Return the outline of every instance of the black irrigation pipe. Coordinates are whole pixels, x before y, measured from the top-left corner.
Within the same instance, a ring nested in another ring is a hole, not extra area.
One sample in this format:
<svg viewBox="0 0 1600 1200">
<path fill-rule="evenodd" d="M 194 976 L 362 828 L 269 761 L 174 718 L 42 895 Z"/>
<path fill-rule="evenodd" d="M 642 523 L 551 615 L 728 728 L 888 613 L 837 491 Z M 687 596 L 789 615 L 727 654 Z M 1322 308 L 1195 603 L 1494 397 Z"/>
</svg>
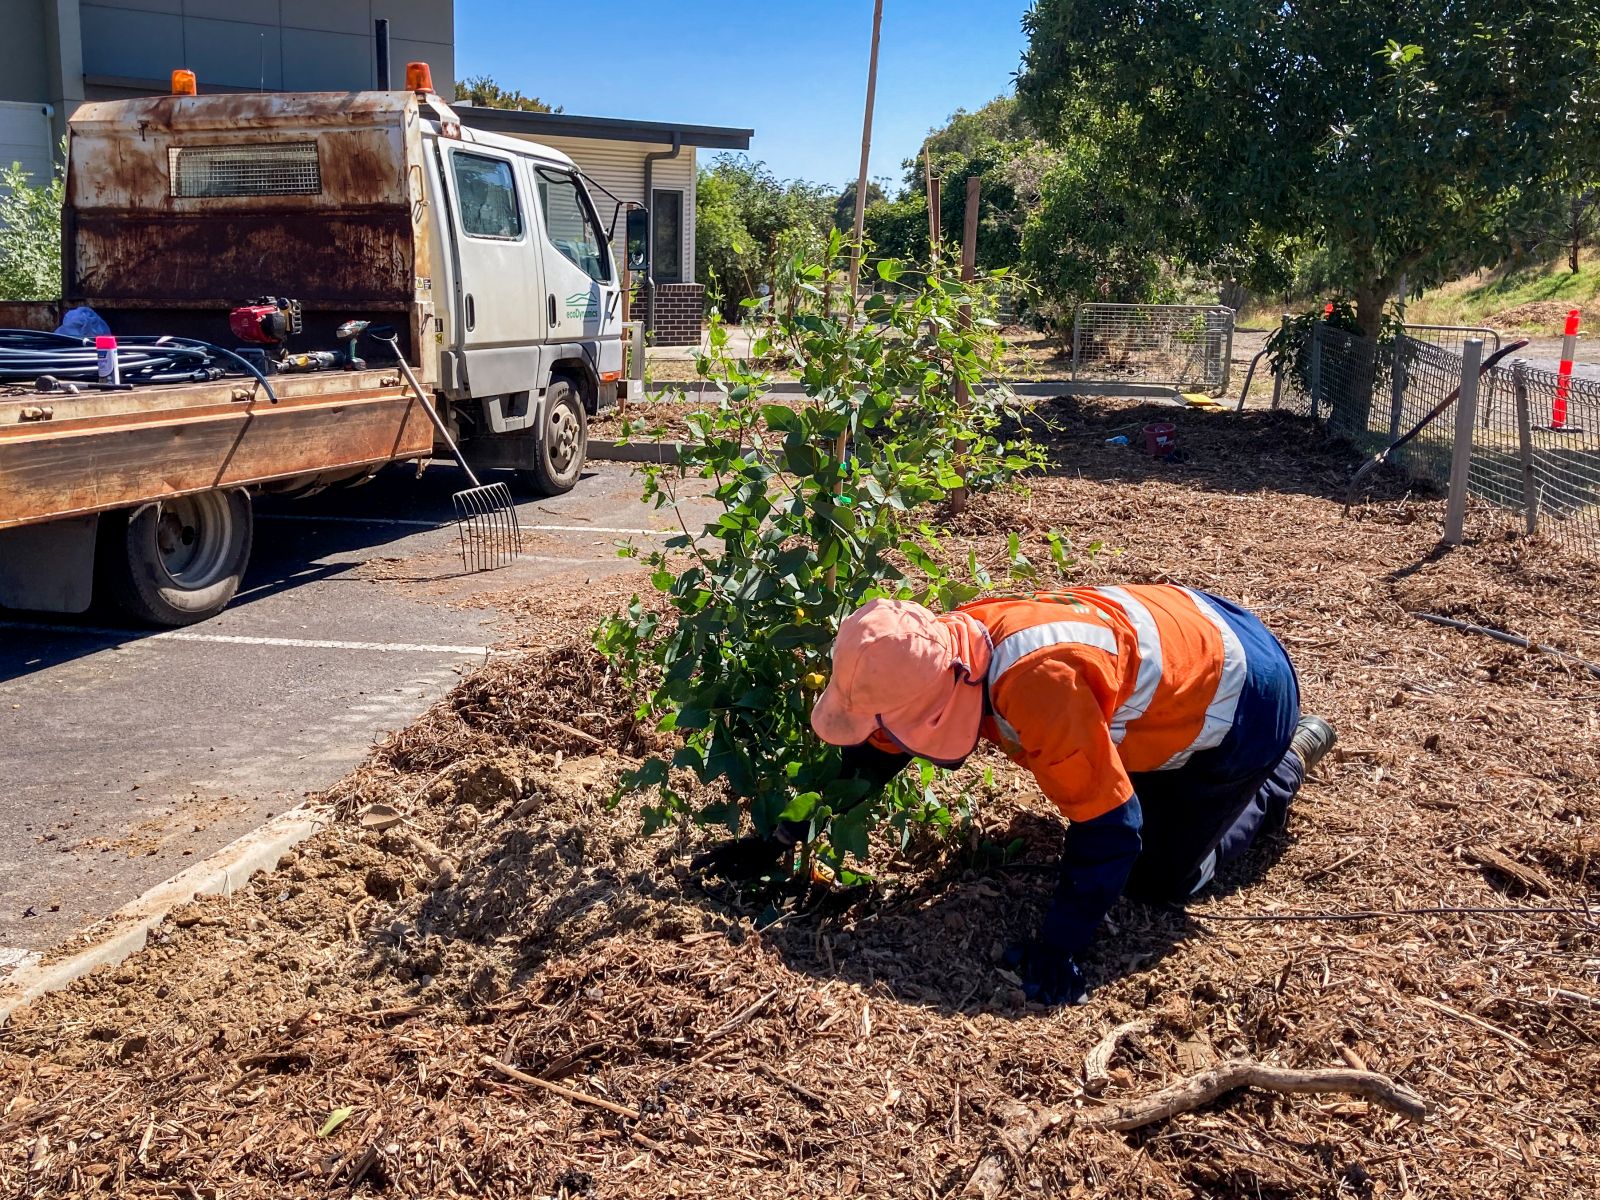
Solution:
<svg viewBox="0 0 1600 1200">
<path fill-rule="evenodd" d="M 232 350 L 194 339 L 171 336 L 122 336 L 115 352 L 121 379 L 125 384 L 137 385 L 203 382 L 223 377 L 229 368 L 257 380 L 273 404 L 279 399 L 263 373 Z M 95 384 L 98 377 L 98 352 L 89 340 L 46 332 L 0 328 L 0 383 L 33 383 L 47 376 L 61 382 Z"/>
<path fill-rule="evenodd" d="M 1592 918 L 1597 914 L 1591 909 L 1561 906 L 1541 907 L 1460 907 L 1447 906 L 1342 912 L 1300 912 L 1265 914 L 1207 914 L 1181 908 L 1174 911 L 1197 920 L 1265 923 L 1318 921 L 1329 922 L 1366 920 L 1402 916 L 1429 915 L 1475 915 L 1508 916 L 1571 915 Z"/>
<path fill-rule="evenodd" d="M 1414 611 L 1409 614 L 1418 619 L 1434 624 L 1486 636 L 1517 647 L 1550 655 L 1581 667 L 1594 677 L 1600 680 L 1600 666 L 1576 655 L 1545 644 L 1537 643 L 1521 636 L 1493 628 L 1422 612 Z"/>
</svg>

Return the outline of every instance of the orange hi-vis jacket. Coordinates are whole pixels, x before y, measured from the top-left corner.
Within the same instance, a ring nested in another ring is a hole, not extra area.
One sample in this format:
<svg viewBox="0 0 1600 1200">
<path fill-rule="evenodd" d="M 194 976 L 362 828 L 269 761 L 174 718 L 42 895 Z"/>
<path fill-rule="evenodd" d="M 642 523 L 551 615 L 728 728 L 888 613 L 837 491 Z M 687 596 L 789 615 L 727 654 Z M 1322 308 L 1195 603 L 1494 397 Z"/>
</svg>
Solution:
<svg viewBox="0 0 1600 1200">
<path fill-rule="evenodd" d="M 1196 591 L 1169 585 L 1086 587 L 1024 599 L 991 599 L 961 606 L 987 628 L 994 648 L 987 676 L 989 704 L 981 731 L 1015 761 L 1031 770 L 1043 791 L 1071 821 L 1088 821 L 1114 810 L 1134 795 L 1130 774 L 1182 767 L 1196 751 L 1217 747 L 1230 732 L 1247 673 L 1245 650 L 1238 636 L 1213 604 Z"/>
</svg>

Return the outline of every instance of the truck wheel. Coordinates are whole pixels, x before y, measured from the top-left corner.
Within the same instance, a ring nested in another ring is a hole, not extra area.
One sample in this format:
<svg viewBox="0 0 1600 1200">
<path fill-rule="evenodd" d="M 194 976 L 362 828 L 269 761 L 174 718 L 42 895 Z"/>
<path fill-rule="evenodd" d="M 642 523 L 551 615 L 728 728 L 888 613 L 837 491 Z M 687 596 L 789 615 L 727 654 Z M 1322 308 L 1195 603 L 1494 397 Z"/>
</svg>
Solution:
<svg viewBox="0 0 1600 1200">
<path fill-rule="evenodd" d="M 582 395 L 570 380 L 556 377 L 548 388 L 543 424 L 540 430 L 532 467 L 518 472 L 519 481 L 539 496 L 553 496 L 570 492 L 580 477 L 586 461 L 587 439 L 587 419 Z"/>
<path fill-rule="evenodd" d="M 246 492 L 237 489 L 208 491 L 107 514 L 99 534 L 101 578 L 112 600 L 129 615 L 156 626 L 183 626 L 204 620 L 221 611 L 236 594 L 251 552 L 253 537 L 251 502 Z"/>
</svg>

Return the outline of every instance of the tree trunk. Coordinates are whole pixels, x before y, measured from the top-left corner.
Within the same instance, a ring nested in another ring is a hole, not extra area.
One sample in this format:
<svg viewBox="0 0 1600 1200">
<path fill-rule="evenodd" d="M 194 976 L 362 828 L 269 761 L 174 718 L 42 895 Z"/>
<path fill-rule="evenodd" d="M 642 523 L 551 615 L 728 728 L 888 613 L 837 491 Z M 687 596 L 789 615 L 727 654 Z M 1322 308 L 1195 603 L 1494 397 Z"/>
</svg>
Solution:
<svg viewBox="0 0 1600 1200">
<path fill-rule="evenodd" d="M 1393 287 L 1390 281 L 1378 281 L 1368 286 L 1358 287 L 1355 292 L 1356 316 L 1361 332 L 1369 338 L 1377 338 L 1381 332 L 1383 312 L 1390 298 Z"/>
<path fill-rule="evenodd" d="M 1582 219 L 1583 201 L 1581 196 L 1573 197 L 1571 205 L 1571 235 L 1569 255 L 1569 265 L 1570 273 L 1575 274 L 1579 273 L 1579 259 Z"/>
<path fill-rule="evenodd" d="M 1330 375 L 1325 366 L 1323 375 L 1324 387 L 1335 413 L 1335 419 L 1345 432 L 1358 437 L 1369 429 L 1373 396 L 1374 379 L 1368 370 L 1356 369 Z M 1383 313 L 1393 291 L 1393 281 L 1381 280 L 1355 289 L 1356 320 L 1366 338 L 1376 340 L 1382 332 Z"/>
</svg>

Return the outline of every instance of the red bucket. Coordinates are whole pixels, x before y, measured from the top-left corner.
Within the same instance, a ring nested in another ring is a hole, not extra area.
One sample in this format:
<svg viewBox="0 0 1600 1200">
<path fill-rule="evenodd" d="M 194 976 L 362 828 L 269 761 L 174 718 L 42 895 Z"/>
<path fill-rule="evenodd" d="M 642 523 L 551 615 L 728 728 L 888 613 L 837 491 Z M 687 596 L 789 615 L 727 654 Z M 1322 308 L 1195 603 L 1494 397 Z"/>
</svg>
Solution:
<svg viewBox="0 0 1600 1200">
<path fill-rule="evenodd" d="M 1176 426 L 1169 422 L 1157 422 L 1144 427 L 1142 433 L 1144 441 L 1144 450 L 1146 454 L 1156 457 L 1163 457 L 1173 452 L 1177 447 Z"/>
</svg>

